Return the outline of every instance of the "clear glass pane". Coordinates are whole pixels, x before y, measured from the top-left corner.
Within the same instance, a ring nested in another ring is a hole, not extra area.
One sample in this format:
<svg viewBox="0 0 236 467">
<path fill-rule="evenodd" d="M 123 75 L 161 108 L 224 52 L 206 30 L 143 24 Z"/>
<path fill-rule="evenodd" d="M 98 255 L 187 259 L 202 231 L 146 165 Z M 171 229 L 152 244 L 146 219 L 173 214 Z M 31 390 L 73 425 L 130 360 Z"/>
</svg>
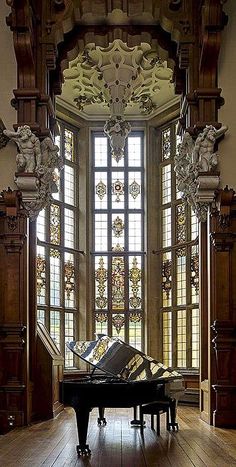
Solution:
<svg viewBox="0 0 236 467">
<path fill-rule="evenodd" d="M 38 309 L 37 312 L 37 320 L 41 322 L 44 326 L 46 321 L 45 316 L 45 310 L 41 309 Z"/>
<path fill-rule="evenodd" d="M 76 247 L 75 246 L 75 226 L 74 211 L 69 209 L 65 208 L 64 213 L 64 243 L 65 247 L 72 248 Z"/>
<path fill-rule="evenodd" d="M 192 367 L 197 368 L 199 367 L 199 310 L 197 309 L 193 309 L 192 312 Z"/>
<path fill-rule="evenodd" d="M 60 312 L 58 311 L 51 310 L 50 313 L 50 334 L 58 348 L 60 351 Z"/>
<path fill-rule="evenodd" d="M 192 208 L 191 209 L 191 240 L 195 240 L 198 236 L 199 223 L 197 217 Z"/>
<path fill-rule="evenodd" d="M 44 208 L 43 210 L 39 212 L 39 214 L 37 218 L 36 230 L 38 239 L 41 241 L 46 241 L 46 213 Z"/>
<path fill-rule="evenodd" d="M 141 137 L 139 136 L 129 136 L 128 139 L 128 163 L 129 167 L 140 167 L 141 165 Z"/>
<path fill-rule="evenodd" d="M 170 246 L 171 246 L 171 208 L 167 208 L 162 211 L 162 243 L 164 248 Z"/>
<path fill-rule="evenodd" d="M 75 179 L 74 172 L 75 172 L 74 168 L 66 164 L 65 163 L 64 170 L 64 199 L 65 203 L 75 206 Z"/>
<path fill-rule="evenodd" d="M 95 223 L 94 227 L 95 241 L 95 251 L 107 251 L 107 239 L 108 231 L 107 214 L 102 214 L 98 213 L 100 214 L 95 214 Z"/>
<path fill-rule="evenodd" d="M 177 366 L 180 367 L 186 367 L 186 310 L 178 310 L 177 313 Z"/>
<path fill-rule="evenodd" d="M 128 228 L 129 240 L 129 251 L 142 251 L 142 215 L 138 213 L 132 213 L 130 214 L 129 215 L 129 224 Z"/>
<path fill-rule="evenodd" d="M 59 306 L 60 305 L 61 277 L 61 269 L 60 256 L 60 252 L 57 250 L 51 249 L 50 252 L 50 304 L 55 306 Z"/>
<path fill-rule="evenodd" d="M 65 343 L 73 341 L 75 337 L 74 334 L 74 315 L 75 314 L 66 312 L 65 315 Z M 74 358 L 73 354 L 67 346 L 66 344 L 65 346 L 65 368 L 70 368 L 74 366 Z"/>
<path fill-rule="evenodd" d="M 108 334 L 108 319 L 107 314 L 103 313 L 96 313 L 95 318 L 95 333 L 98 334 Z"/>
<path fill-rule="evenodd" d="M 97 135 L 94 139 L 94 143 L 95 163 L 95 167 L 106 167 L 107 165 L 107 160 L 108 142 L 107 137 L 97 137 Z"/>
<path fill-rule="evenodd" d="M 171 164 L 170 164 L 163 166 L 161 170 L 162 172 L 162 204 L 166 204 L 171 202 Z"/>
<path fill-rule="evenodd" d="M 163 341 L 163 364 L 167 366 L 167 367 L 172 366 L 172 314 L 169 312 L 163 312 L 162 315 L 163 321 L 162 326 L 163 324 L 163 337 L 162 335 Z"/>
</svg>

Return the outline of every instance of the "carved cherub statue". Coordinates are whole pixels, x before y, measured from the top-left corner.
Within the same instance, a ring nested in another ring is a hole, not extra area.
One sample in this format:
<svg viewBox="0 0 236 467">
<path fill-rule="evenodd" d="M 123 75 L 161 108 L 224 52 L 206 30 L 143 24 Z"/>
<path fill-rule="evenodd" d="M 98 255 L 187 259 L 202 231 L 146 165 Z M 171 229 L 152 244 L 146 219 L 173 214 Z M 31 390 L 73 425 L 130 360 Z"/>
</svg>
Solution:
<svg viewBox="0 0 236 467">
<path fill-rule="evenodd" d="M 204 129 L 198 136 L 195 142 L 192 154 L 192 161 L 197 167 L 199 171 L 204 172 L 209 172 L 217 166 L 218 162 L 218 154 L 214 153 L 214 148 L 216 140 L 227 131 L 228 127 L 224 126 L 217 130 L 213 125 L 207 125 Z"/>
<path fill-rule="evenodd" d="M 34 135 L 28 125 L 18 127 L 16 132 L 8 130 L 4 130 L 4 134 L 8 137 L 15 142 L 19 150 L 19 152 L 16 157 L 17 170 L 20 172 L 26 172 L 33 173 L 41 164 L 41 151 L 40 142 L 38 138 Z"/>
</svg>

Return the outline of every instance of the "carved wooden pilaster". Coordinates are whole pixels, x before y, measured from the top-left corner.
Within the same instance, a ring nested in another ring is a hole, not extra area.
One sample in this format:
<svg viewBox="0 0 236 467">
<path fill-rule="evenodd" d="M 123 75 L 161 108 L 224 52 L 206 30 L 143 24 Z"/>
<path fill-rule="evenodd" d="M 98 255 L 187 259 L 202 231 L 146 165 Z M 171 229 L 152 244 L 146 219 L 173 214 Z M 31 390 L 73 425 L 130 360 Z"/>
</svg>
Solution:
<svg viewBox="0 0 236 467">
<path fill-rule="evenodd" d="M 234 191 L 227 188 L 220 190 L 218 194 L 217 204 L 218 210 L 213 213 L 211 219 L 211 229 L 210 238 L 211 242 L 210 253 L 210 262 L 211 278 L 210 297 L 209 320 L 212 330 L 212 340 L 213 344 L 209 362 L 209 379 L 211 395 L 211 411 L 213 415 L 213 424 L 216 426 L 230 426 L 235 425 L 236 415 L 235 405 L 236 401 L 236 374 L 235 370 L 236 362 L 236 339 L 235 290 L 234 264 L 236 257 L 236 240 L 235 229 L 236 225 Z"/>
<path fill-rule="evenodd" d="M 213 388 L 216 394 L 216 406 L 213 415 L 213 422 L 215 426 L 234 426 L 236 418 L 236 372 L 235 368 L 236 356 L 236 325 L 231 321 L 225 321 L 215 320 L 212 327 L 214 337 L 212 342 L 215 353 L 216 363 L 216 384 L 213 384 Z"/>
<path fill-rule="evenodd" d="M 27 289 L 27 267 L 28 263 L 27 244 L 27 220 L 20 209 L 20 193 L 9 189 L 8 191 L 3 191 L 0 201 L 0 255 L 1 259 L 0 266 L 0 366 L 1 370 L 0 375 L 0 432 L 7 432 L 11 427 L 20 426 L 29 422 L 29 413 L 30 409 L 29 405 L 28 346 L 28 312 Z"/>
</svg>

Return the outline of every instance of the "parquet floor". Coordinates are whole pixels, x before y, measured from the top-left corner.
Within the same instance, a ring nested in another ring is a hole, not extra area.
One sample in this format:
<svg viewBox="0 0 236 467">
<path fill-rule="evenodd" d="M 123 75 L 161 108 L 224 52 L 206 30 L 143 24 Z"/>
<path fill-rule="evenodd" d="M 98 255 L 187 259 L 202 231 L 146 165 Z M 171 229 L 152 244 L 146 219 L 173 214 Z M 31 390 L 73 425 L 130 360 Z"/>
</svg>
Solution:
<svg viewBox="0 0 236 467">
<path fill-rule="evenodd" d="M 197 409 L 189 407 L 178 407 L 179 432 L 170 433 L 165 430 L 165 415 L 161 415 L 161 436 L 157 437 L 155 431 L 151 430 L 149 417 L 146 416 L 147 426 L 144 430 L 144 435 L 142 439 L 139 428 L 131 427 L 129 422 L 132 418 L 132 410 L 126 409 L 106 409 L 107 426 L 103 427 L 97 427 L 97 410 L 94 409 L 90 417 L 88 440 L 92 453 L 89 458 L 78 458 L 75 447 L 78 442 L 74 410 L 69 407 L 55 419 L 40 423 L 24 428 L 16 429 L 4 436 L 0 436 L 0 467 L 7 467 L 60 467 L 64 466 L 77 467 L 81 466 L 94 467 L 213 467 L 226 467 L 236 466 L 236 430 L 230 429 L 218 429 L 209 426 L 200 420 Z"/>
</svg>

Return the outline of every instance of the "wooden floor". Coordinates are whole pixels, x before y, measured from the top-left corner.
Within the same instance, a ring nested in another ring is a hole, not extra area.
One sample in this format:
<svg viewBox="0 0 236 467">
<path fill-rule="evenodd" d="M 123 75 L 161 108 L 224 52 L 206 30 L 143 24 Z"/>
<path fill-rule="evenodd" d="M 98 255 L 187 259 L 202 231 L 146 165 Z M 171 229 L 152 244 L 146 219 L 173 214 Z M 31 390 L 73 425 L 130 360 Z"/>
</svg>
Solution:
<svg viewBox="0 0 236 467">
<path fill-rule="evenodd" d="M 207 425 L 199 419 L 197 409 L 189 407 L 178 407 L 179 432 L 170 433 L 165 430 L 165 415 L 161 415 L 161 436 L 157 437 L 155 431 L 151 431 L 149 416 L 146 416 L 147 426 L 144 430 L 144 436 L 142 440 L 139 428 L 131 427 L 129 422 L 132 418 L 132 411 L 128 409 L 106 409 L 107 427 L 97 427 L 97 410 L 93 410 L 90 419 L 88 441 L 93 454 L 88 458 L 78 458 L 76 452 L 77 437 L 75 417 L 73 409 L 68 408 L 54 420 L 51 420 L 20 429 L 16 429 L 4 436 L 0 436 L 0 467 L 16 467 L 20 466 L 35 467 L 39 466 L 48 467 L 76 466 L 107 467 L 188 467 L 192 466 L 201 467 L 225 467 L 236 466 L 236 430 L 216 429 Z"/>
</svg>

